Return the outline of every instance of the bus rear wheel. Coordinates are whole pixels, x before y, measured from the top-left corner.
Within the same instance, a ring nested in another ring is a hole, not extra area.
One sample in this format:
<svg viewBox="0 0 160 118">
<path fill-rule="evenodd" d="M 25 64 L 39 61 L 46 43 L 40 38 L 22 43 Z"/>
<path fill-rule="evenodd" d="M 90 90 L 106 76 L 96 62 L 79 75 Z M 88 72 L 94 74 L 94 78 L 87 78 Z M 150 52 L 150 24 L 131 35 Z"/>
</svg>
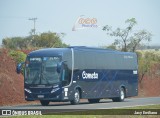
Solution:
<svg viewBox="0 0 160 118">
<path fill-rule="evenodd" d="M 72 99 L 71 102 L 72 105 L 79 104 L 80 100 L 80 93 L 78 89 L 75 90 L 73 101 Z"/>
<path fill-rule="evenodd" d="M 45 100 L 40 100 L 41 105 L 44 106 L 48 106 L 49 105 L 49 101 Z"/>
<path fill-rule="evenodd" d="M 119 97 L 113 98 L 112 99 L 113 102 L 123 102 L 125 98 L 125 92 L 124 88 L 121 88 L 120 90 Z"/>
<path fill-rule="evenodd" d="M 89 103 L 99 103 L 100 99 L 88 99 Z"/>
</svg>

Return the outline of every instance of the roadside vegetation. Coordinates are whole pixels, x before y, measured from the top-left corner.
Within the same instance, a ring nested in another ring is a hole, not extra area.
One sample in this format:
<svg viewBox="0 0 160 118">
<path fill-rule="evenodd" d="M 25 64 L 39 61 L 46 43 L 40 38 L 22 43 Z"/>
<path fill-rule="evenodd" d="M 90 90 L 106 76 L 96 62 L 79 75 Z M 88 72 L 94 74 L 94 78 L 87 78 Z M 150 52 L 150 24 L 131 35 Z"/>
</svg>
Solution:
<svg viewBox="0 0 160 118">
<path fill-rule="evenodd" d="M 37 35 L 32 35 L 24 37 L 18 37 L 4 38 L 2 41 L 3 48 L 4 47 L 8 49 L 17 50 L 33 50 L 43 48 L 60 47 L 65 47 L 70 46 L 62 42 L 62 37 L 66 34 L 62 33 L 58 34 L 57 33 L 49 32 L 45 32 Z"/>
<path fill-rule="evenodd" d="M 160 51 L 158 50 L 147 50 L 141 51 L 143 50 L 137 50 L 136 52 L 138 56 L 139 73 L 139 83 L 141 83 L 144 78 L 145 75 L 147 74 L 149 76 L 153 75 L 160 76 Z M 155 71 L 154 72 L 151 70 L 155 69 Z"/>
</svg>

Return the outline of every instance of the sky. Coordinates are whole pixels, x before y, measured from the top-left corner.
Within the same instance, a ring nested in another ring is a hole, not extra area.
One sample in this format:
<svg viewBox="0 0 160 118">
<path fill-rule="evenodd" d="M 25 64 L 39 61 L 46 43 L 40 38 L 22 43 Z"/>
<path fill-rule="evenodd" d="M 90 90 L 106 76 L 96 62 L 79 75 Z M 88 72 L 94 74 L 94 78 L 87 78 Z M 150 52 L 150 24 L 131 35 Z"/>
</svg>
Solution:
<svg viewBox="0 0 160 118">
<path fill-rule="evenodd" d="M 2 43 L 2 39 L 7 37 L 11 37 L 20 36 L 24 37 L 29 35 L 29 33 L 33 27 L 33 21 L 27 19 L 32 18 L 37 18 L 36 23 L 36 33 L 38 34 L 49 31 L 59 33 L 63 33 L 67 34 L 61 39 L 64 43 L 74 46 L 104 46 L 109 45 L 114 42 L 114 38 L 107 35 L 105 31 L 103 31 L 102 26 L 108 25 L 113 27 L 113 29 L 119 27 L 124 28 L 126 27 L 125 20 L 131 18 L 135 18 L 138 22 L 134 29 L 136 31 L 140 30 L 145 29 L 153 34 L 152 41 L 145 45 L 160 45 L 160 4 L 160 0 L 0 0 L 0 46 Z M 77 18 L 82 15 L 89 18 L 97 18 L 97 23 L 100 27 L 96 28 L 92 28 L 82 29 L 76 31 L 72 31 L 72 28 L 75 23 Z"/>
</svg>

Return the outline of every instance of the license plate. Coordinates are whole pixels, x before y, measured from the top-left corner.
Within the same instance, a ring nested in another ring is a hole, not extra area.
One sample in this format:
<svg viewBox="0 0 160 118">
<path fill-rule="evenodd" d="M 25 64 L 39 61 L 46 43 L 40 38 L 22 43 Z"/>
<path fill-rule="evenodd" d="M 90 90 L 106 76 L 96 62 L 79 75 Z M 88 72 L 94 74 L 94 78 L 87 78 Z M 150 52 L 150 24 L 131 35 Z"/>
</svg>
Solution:
<svg viewBox="0 0 160 118">
<path fill-rule="evenodd" d="M 40 98 L 44 98 L 44 95 L 39 95 L 36 97 Z"/>
</svg>

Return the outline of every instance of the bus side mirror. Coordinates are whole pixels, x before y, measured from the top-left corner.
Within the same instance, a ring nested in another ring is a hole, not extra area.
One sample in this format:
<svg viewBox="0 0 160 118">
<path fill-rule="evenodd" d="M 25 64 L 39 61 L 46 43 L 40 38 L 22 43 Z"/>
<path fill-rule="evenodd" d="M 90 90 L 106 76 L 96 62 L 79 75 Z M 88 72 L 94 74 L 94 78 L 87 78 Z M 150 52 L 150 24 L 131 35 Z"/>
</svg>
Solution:
<svg viewBox="0 0 160 118">
<path fill-rule="evenodd" d="M 24 62 L 17 64 L 16 70 L 17 74 L 20 74 L 22 70 L 22 65 L 23 67 Z"/>
</svg>

